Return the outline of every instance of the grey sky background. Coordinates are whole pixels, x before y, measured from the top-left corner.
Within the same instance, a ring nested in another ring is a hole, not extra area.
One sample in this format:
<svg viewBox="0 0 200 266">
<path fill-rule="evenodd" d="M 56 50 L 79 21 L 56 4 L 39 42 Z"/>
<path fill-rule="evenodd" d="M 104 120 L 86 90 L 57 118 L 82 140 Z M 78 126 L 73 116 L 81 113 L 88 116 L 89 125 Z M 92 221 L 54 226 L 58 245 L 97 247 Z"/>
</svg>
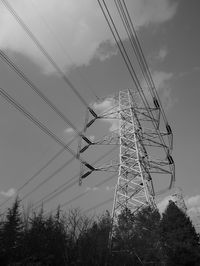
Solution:
<svg viewBox="0 0 200 266">
<path fill-rule="evenodd" d="M 129 0 L 127 4 L 134 21 L 142 47 L 156 84 L 169 122 L 173 130 L 174 136 L 174 148 L 173 155 L 176 165 L 176 186 L 181 187 L 185 196 L 189 209 L 197 213 L 200 209 L 200 163 L 199 156 L 200 146 L 199 137 L 200 127 L 199 123 L 200 107 L 199 103 L 200 95 L 200 57 L 199 53 L 200 41 L 199 29 L 200 25 L 199 14 L 200 4 L 198 0 L 151 0 L 147 1 Z M 96 1 L 87 0 L 83 1 L 74 0 L 62 1 L 47 0 L 39 1 L 12 0 L 8 1 L 19 14 L 59 65 L 66 73 L 88 104 L 93 104 L 96 100 L 89 88 L 98 96 L 107 98 L 119 90 L 133 87 L 131 80 L 117 49 Z M 50 159 L 61 148 L 54 141 L 43 133 L 34 125 L 1 98 L 0 103 L 0 202 L 15 194 L 16 189 L 22 185 Z M 79 130 L 84 124 L 85 108 L 74 94 L 63 82 L 4 7 L 0 4 L 0 27 L 2 33 L 0 37 L 0 47 L 54 103 L 73 123 Z M 3 88 L 66 143 L 73 137 L 73 133 L 67 125 L 46 105 L 31 90 L 7 65 L 0 60 L 0 87 Z M 88 177 L 80 188 L 77 184 L 50 201 L 44 207 L 48 210 L 73 198 L 85 193 L 84 195 L 65 207 L 76 206 L 87 209 L 113 196 L 113 190 L 117 177 L 97 188 L 96 184 L 108 178 L 107 174 L 101 173 Z M 24 200 L 25 204 L 34 203 L 64 183 L 79 171 L 79 164 L 76 160 L 70 164 Z M 18 194 L 23 197 L 49 176 L 64 163 L 72 157 L 66 151 Z M 110 123 L 99 122 L 90 133 L 90 137 L 109 132 Z M 97 150 L 91 150 L 90 159 L 94 160 L 102 154 L 102 149 Z M 114 16 L 116 16 L 114 7 L 111 0 L 109 6 Z M 118 25 L 126 45 L 127 41 L 119 23 Z M 100 208 L 110 208 L 112 202 Z M 74 143 L 71 147 L 75 150 L 78 144 Z M 4 207 L 9 205 L 10 200 Z"/>
</svg>

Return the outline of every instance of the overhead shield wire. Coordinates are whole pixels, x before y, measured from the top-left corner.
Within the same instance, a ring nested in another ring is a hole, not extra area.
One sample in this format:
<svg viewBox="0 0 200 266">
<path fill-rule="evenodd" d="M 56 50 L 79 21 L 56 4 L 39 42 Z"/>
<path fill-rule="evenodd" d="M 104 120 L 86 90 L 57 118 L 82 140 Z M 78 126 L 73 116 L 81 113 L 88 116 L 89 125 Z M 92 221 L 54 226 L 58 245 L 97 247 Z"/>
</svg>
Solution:
<svg viewBox="0 0 200 266">
<path fill-rule="evenodd" d="M 130 59 L 128 54 L 125 48 L 116 26 L 105 1 L 106 0 L 97 0 L 104 16 L 113 36 L 124 61 L 126 66 L 139 94 L 144 105 L 151 118 L 155 130 L 163 146 L 166 155 L 166 159 L 169 155 L 169 150 L 166 146 L 164 139 L 156 125 L 154 116 L 152 112 L 147 99 L 140 84 L 140 82 L 137 76 Z M 171 177 L 171 183 L 173 186 L 175 179 L 175 177 L 174 172 Z M 101 1 L 102 2 L 104 3 L 102 5 Z"/>
<path fill-rule="evenodd" d="M 154 82 L 149 68 L 147 63 L 140 43 L 135 29 L 131 18 L 129 13 L 125 2 L 124 1 L 114 0 L 119 14 L 122 21 L 125 29 L 127 33 L 128 37 L 139 64 L 144 78 L 147 84 L 150 93 L 153 99 L 154 99 L 158 100 L 161 113 L 166 126 L 168 125 L 168 122 L 159 96 L 157 92 L 156 87 Z M 169 141 L 171 141 L 171 140 L 168 135 Z M 123 6 L 122 3 L 123 2 Z"/>
<path fill-rule="evenodd" d="M 30 120 L 36 125 L 45 133 L 55 140 L 55 141 L 64 148 L 57 154 L 61 154 L 65 150 L 72 154 L 73 158 L 66 162 L 64 166 L 61 167 L 60 171 L 71 162 L 75 158 L 79 160 L 88 168 L 88 163 L 83 160 L 68 146 L 70 143 L 66 144 L 61 140 L 51 131 L 38 120 L 33 116 L 24 108 L 2 89 L 0 89 L 0 95 L 26 116 Z M 60 75 L 65 82 L 72 90 L 84 105 L 88 108 L 88 104 L 82 96 L 67 77 L 54 60 L 42 46 L 37 39 L 11 6 L 6 0 L 2 0 L 2 2 L 29 36 L 47 59 Z M 58 109 L 32 82 L 28 79 L 22 71 L 17 68 L 14 64 L 5 54 L 0 52 L 1 58 L 23 79 L 44 101 L 69 125 L 74 129 L 79 136 L 83 136 L 81 134 L 74 126 Z M 98 1 L 100 6 L 103 12 L 109 26 L 115 39 L 117 45 L 128 69 L 135 84 L 137 89 L 141 89 L 138 78 L 137 77 L 133 68 L 132 64 L 120 37 L 104 0 L 103 1 L 114 28 L 114 31 L 99 0 Z M 137 46 L 134 46 L 138 54 L 141 66 L 146 77 L 151 90 L 152 86 L 151 80 L 152 78 L 148 68 L 145 64 L 146 63 L 145 58 L 143 60 L 142 56 L 144 56 L 142 50 L 137 50 L 142 48 L 136 42 Z M 141 98 L 146 105 L 148 105 L 148 101 L 142 91 L 138 91 L 141 93 Z M 128 30 L 127 34 L 128 34 L 131 40 L 133 37 L 128 24 L 125 24 Z M 96 170 L 93 166 L 89 165 L 89 170 Z M 54 157 L 59 155 L 56 154 L 48 163 L 48 165 L 52 162 Z M 156 91 L 152 91 L 158 98 L 160 100 Z M 121 9 L 121 15 L 123 16 L 125 11 Z M 135 32 L 135 37 L 137 42 L 137 36 Z M 25 184 L 19 189 L 22 189 L 26 184 Z M 117 37 L 120 39 L 118 44 Z M 82 197 L 79 194 L 78 198 Z M 153 115 L 151 112 L 150 114 L 152 117 Z M 123 23 L 127 23 L 127 19 L 126 21 Z M 72 184 L 75 185 L 74 181 Z M 69 183 L 68 187 L 71 186 Z M 32 193 L 37 190 L 35 189 Z M 74 201 L 72 199 L 70 202 Z M 123 1 L 125 6 L 124 0 Z"/>
<path fill-rule="evenodd" d="M 110 29 L 113 36 L 120 52 L 122 56 L 126 66 L 137 89 L 138 92 L 147 111 L 148 111 L 149 115 L 152 119 L 152 123 L 159 137 L 161 142 L 163 145 L 166 155 L 168 154 L 168 149 L 164 147 L 166 147 L 165 141 L 157 128 L 157 126 L 154 120 L 155 120 L 148 102 L 141 86 L 139 81 L 132 64 L 130 59 L 125 48 L 121 38 L 113 20 L 109 11 L 107 5 L 104 0 L 102 0 L 103 4 L 103 5 L 102 5 L 101 0 L 97 0 L 104 16 Z M 108 15 L 108 17 L 107 18 L 106 11 Z M 103 7 L 103 6 L 104 5 L 105 9 L 105 11 Z M 118 41 L 117 39 L 118 37 Z"/>
</svg>

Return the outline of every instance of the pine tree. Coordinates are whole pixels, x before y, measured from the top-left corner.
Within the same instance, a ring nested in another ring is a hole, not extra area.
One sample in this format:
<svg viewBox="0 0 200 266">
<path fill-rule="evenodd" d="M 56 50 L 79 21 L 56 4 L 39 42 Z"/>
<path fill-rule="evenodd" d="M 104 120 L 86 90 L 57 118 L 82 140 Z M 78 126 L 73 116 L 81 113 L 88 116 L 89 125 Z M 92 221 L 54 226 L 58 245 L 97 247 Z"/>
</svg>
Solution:
<svg viewBox="0 0 200 266">
<path fill-rule="evenodd" d="M 23 229 L 23 225 L 19 208 L 20 204 L 19 203 L 19 199 L 17 198 L 14 203 L 12 207 L 8 209 L 7 213 L 6 218 L 1 228 L 0 241 L 1 250 L 0 251 L 0 264 L 3 265 L 11 265 L 12 263 L 16 263 L 20 260 L 21 248 L 21 240 L 23 232 L 22 229 Z"/>
<path fill-rule="evenodd" d="M 144 265 L 149 264 L 158 266 L 160 263 L 160 251 L 159 230 L 160 216 L 158 211 L 154 210 L 149 207 L 140 209 L 140 211 L 134 214 L 128 209 L 126 209 L 119 215 L 118 220 L 118 224 L 115 229 L 113 243 L 113 248 L 115 260 L 115 265 Z"/>
<path fill-rule="evenodd" d="M 159 233 L 160 215 L 158 210 L 157 209 L 153 209 L 149 206 L 144 208 L 143 208 L 135 215 L 134 219 L 135 241 L 135 252 L 141 260 L 144 265 L 157 265 L 155 266 L 161 265 L 161 246 Z"/>
<path fill-rule="evenodd" d="M 23 265 L 46 265 L 50 266 L 59 265 L 61 266 L 66 264 L 65 261 L 65 248 L 66 236 L 62 222 L 58 214 L 55 217 L 50 215 L 51 216 L 45 217 L 43 214 L 43 210 L 38 214 L 34 214 L 33 218 L 30 220 L 30 224 L 29 228 L 26 232 L 24 239 L 24 256 Z"/>
<path fill-rule="evenodd" d="M 135 237 L 134 220 L 134 216 L 128 208 L 127 208 L 122 211 L 122 212 L 118 217 L 117 223 L 114 228 L 113 234 L 112 245 L 112 256 L 111 260 L 110 265 L 114 265 L 118 266 L 123 265 L 129 266 L 130 265 L 137 265 L 137 261 L 138 261 L 137 257 L 135 255 L 135 249 L 134 251 L 135 243 Z"/>
<path fill-rule="evenodd" d="M 76 265 L 95 265 L 102 266 L 106 265 L 106 261 L 108 253 L 108 242 L 109 234 L 111 226 L 111 218 L 109 213 L 108 211 L 98 219 L 99 220 L 93 222 L 91 227 L 87 229 L 84 233 L 80 235 L 78 240 L 77 243 L 79 254 L 79 264 Z M 86 250 L 90 250 L 87 253 Z"/>
<path fill-rule="evenodd" d="M 163 250 L 163 258 L 165 262 L 165 265 L 170 266 L 195 266 L 200 265 L 200 254 L 199 237 L 196 232 L 189 218 L 186 214 L 179 209 L 173 201 L 171 201 L 163 214 L 163 216 L 160 225 L 160 236 L 162 244 Z"/>
</svg>

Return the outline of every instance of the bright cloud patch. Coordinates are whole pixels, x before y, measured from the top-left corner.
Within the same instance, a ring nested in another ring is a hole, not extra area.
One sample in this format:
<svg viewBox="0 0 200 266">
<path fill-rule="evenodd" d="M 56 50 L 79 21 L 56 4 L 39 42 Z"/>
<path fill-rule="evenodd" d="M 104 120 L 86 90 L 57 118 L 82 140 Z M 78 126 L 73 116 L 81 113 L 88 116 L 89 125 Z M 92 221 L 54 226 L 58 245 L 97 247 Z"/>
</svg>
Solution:
<svg viewBox="0 0 200 266">
<path fill-rule="evenodd" d="M 186 199 L 186 203 L 188 210 L 189 214 L 193 216 L 195 216 L 198 212 L 199 217 L 200 215 L 200 195 L 195 195 L 197 196 L 193 196 Z"/>
<path fill-rule="evenodd" d="M 34 0 L 29 1 L 25 0 L 10 0 L 9 2 L 15 10 L 49 53 L 59 65 L 63 69 L 68 69 L 73 66 L 88 65 L 92 58 L 98 57 L 101 61 L 116 53 L 116 49 L 113 45 L 113 39 L 101 11 L 97 1 L 91 0 L 44 0 L 40 1 Z M 37 64 L 43 67 L 46 72 L 54 71 L 47 61 L 35 46 L 29 38 L 2 4 L 0 4 L 0 21 L 1 25 L 0 46 L 1 49 L 8 49 L 15 52 L 21 53 L 27 56 Z M 147 26 L 150 24 L 158 24 L 166 21 L 172 18 L 176 11 L 177 4 L 173 3 L 169 0 L 127 0 L 126 2 L 137 29 L 143 26 Z M 127 38 L 119 23 L 119 19 L 114 5 L 114 1 L 107 1 L 108 6 L 118 28 L 122 35 L 122 39 Z"/>
<path fill-rule="evenodd" d="M 152 76 L 155 86 L 157 90 L 160 95 L 161 100 L 165 109 L 166 110 L 171 108 L 174 104 L 176 100 L 172 98 L 171 91 L 172 93 L 172 90 L 170 86 L 170 81 L 172 80 L 173 76 L 173 74 L 169 72 L 159 71 L 154 71 L 152 74 Z M 144 79 L 141 83 L 143 89 L 146 96 L 148 100 L 151 100 L 152 98 L 150 92 L 146 83 Z"/>
<path fill-rule="evenodd" d="M 116 188 L 113 186 L 106 186 L 106 190 L 108 191 L 112 191 Z"/>
<path fill-rule="evenodd" d="M 186 203 L 188 210 L 187 212 L 191 219 L 198 233 L 199 232 L 200 234 L 200 195 L 195 195 L 197 196 L 193 196 L 186 199 Z"/>
<path fill-rule="evenodd" d="M 172 200 L 172 196 L 168 196 L 166 197 L 161 201 L 158 203 L 158 208 L 161 214 L 162 213 L 164 212 L 166 208 L 169 203 L 170 200 Z"/>
<path fill-rule="evenodd" d="M 99 103 L 94 103 L 93 106 L 95 110 L 99 111 L 100 115 L 102 112 L 103 114 L 107 112 L 108 113 L 112 112 L 113 114 L 114 115 L 109 115 L 110 118 L 108 119 L 103 119 L 105 122 L 110 124 L 109 132 L 110 130 L 111 132 L 117 130 L 119 127 L 119 120 L 115 118 L 114 119 L 115 114 L 118 110 L 118 106 L 115 99 L 111 97 L 110 97 L 108 98 L 107 98 L 103 101 Z M 112 118 L 113 116 L 113 120 Z"/>
<path fill-rule="evenodd" d="M 187 203 L 188 207 L 190 207 L 199 206 L 200 208 L 200 195 L 196 195 L 196 196 L 191 197 L 187 199 Z"/>
<path fill-rule="evenodd" d="M 163 61 L 166 57 L 168 53 L 168 51 L 165 47 L 160 49 L 158 54 L 156 58 L 161 61 Z"/>
<path fill-rule="evenodd" d="M 199 228 L 200 220 L 200 195 L 195 195 L 197 196 L 187 197 L 185 198 L 185 202 L 187 209 L 187 215 L 189 216 L 193 223 L 197 231 L 200 233 L 200 226 Z M 173 198 L 172 196 L 168 196 L 163 199 L 163 200 L 158 203 L 158 208 L 161 214 L 162 213 L 165 211 L 165 210 L 170 200 L 173 200 Z"/>
<path fill-rule="evenodd" d="M 10 188 L 9 190 L 5 192 L 6 191 L 1 191 L 0 194 L 6 197 L 11 197 L 15 195 L 16 191 L 14 188 Z"/>
<path fill-rule="evenodd" d="M 152 75 L 156 88 L 160 95 L 161 99 L 162 102 L 165 108 L 165 109 L 169 109 L 174 103 L 175 99 L 172 99 L 171 93 L 171 89 L 169 85 L 172 78 L 173 78 L 173 74 L 162 71 L 154 71 Z M 109 97 L 100 102 L 93 103 L 93 107 L 98 113 L 102 114 L 106 113 L 113 112 L 113 113 L 118 111 L 118 105 L 113 97 Z M 112 119 L 112 115 L 111 114 L 110 119 L 104 119 L 104 121 L 110 124 L 110 128 L 109 129 L 110 131 L 114 131 L 118 129 L 119 125 L 119 120 L 117 119 Z M 141 83 L 143 89 L 148 101 L 151 101 L 152 99 L 151 95 L 146 83 L 144 79 Z M 113 116 L 114 118 L 114 113 Z"/>
<path fill-rule="evenodd" d="M 86 189 L 86 193 L 88 191 L 96 191 L 100 189 L 97 187 L 87 187 Z"/>
<path fill-rule="evenodd" d="M 173 74 L 171 73 L 169 73 L 161 71 L 155 71 L 152 76 L 153 76 L 153 78 L 155 85 L 158 90 L 161 90 L 165 88 L 168 81 L 171 80 L 172 76 L 173 78 Z"/>
<path fill-rule="evenodd" d="M 187 205 L 187 209 L 190 213 L 190 211 L 195 209 L 196 207 L 200 212 L 200 195 L 196 195 L 196 196 L 189 197 L 184 199 L 185 201 L 186 207 Z M 161 212 L 163 212 L 167 206 L 170 200 L 173 200 L 173 196 L 168 196 L 163 199 L 163 200 L 158 203 L 158 207 Z"/>
<path fill-rule="evenodd" d="M 161 91 L 165 89 L 167 86 L 169 81 L 172 79 L 173 75 L 172 73 L 161 71 L 154 71 L 152 74 L 152 78 L 156 87 L 157 91 Z M 150 96 L 150 92 L 149 94 L 148 89 L 146 82 L 143 79 L 141 83 L 142 87 L 146 93 L 147 94 Z"/>
<path fill-rule="evenodd" d="M 64 132 L 67 134 L 71 134 L 70 135 L 74 133 L 74 129 L 72 128 L 67 128 L 67 130 L 66 128 Z"/>
</svg>

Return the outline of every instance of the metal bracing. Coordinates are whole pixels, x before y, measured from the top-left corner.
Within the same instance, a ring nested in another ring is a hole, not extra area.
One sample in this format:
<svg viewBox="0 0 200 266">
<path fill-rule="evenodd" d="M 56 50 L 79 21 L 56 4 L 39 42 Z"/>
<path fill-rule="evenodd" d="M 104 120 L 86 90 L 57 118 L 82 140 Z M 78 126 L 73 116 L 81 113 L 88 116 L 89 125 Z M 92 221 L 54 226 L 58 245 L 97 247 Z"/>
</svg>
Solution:
<svg viewBox="0 0 200 266">
<path fill-rule="evenodd" d="M 119 143 L 120 147 L 119 156 L 119 161 L 118 180 L 116 186 L 114 198 L 112 214 L 114 223 L 119 214 L 126 208 L 127 208 L 134 212 L 142 206 L 145 206 L 154 202 L 153 198 L 154 196 L 148 169 L 149 169 L 148 162 L 144 160 L 141 165 L 141 160 L 145 155 L 145 151 L 142 146 L 138 140 L 138 135 L 141 134 L 141 130 L 140 125 L 136 116 L 134 113 L 134 109 L 136 104 L 132 101 L 129 90 L 119 91 L 119 110 L 118 114 L 119 124 Z"/>
<path fill-rule="evenodd" d="M 81 184 L 82 180 L 91 174 L 96 171 L 116 172 L 116 184 L 112 211 L 113 219 L 113 223 L 117 222 L 118 215 L 126 208 L 134 212 L 146 205 L 156 206 L 154 200 L 155 196 L 165 192 L 173 187 L 175 179 L 175 169 L 174 162 L 171 156 L 172 144 L 172 134 L 170 126 L 161 122 L 160 109 L 153 101 L 149 111 L 144 107 L 137 92 L 133 90 L 124 90 L 119 92 L 117 96 L 113 96 L 113 104 L 110 109 L 101 114 L 95 116 L 89 112 L 85 122 L 84 136 L 87 136 L 87 131 L 91 126 L 93 127 L 98 120 L 117 120 L 116 126 L 119 127 L 108 135 L 90 141 L 90 143 L 82 138 L 80 142 L 78 154 L 82 155 L 92 146 L 97 148 L 100 145 L 114 145 L 119 148 L 113 160 L 109 159 L 104 163 L 89 169 L 84 164 L 81 168 L 81 173 L 79 183 Z M 160 190 L 154 188 L 153 184 L 154 178 L 165 174 L 170 180 L 168 187 Z"/>
<path fill-rule="evenodd" d="M 92 146 L 97 148 L 101 145 L 110 145 L 118 147 L 117 151 L 113 159 L 108 158 L 104 163 L 88 169 L 87 165 L 81 164 L 81 171 L 79 181 L 80 185 L 83 179 L 87 177 L 95 171 L 99 171 L 112 172 L 116 173 L 116 183 L 112 211 L 112 219 L 113 225 L 110 234 L 108 242 L 110 249 L 114 243 L 112 244 L 115 225 L 117 224 L 119 215 L 124 210 L 128 209 L 134 213 L 146 206 L 156 207 L 155 200 L 155 196 L 163 193 L 172 188 L 175 181 L 175 169 L 174 162 L 171 156 L 173 138 L 171 129 L 168 124 L 162 123 L 159 108 L 154 102 L 148 111 L 142 104 L 136 91 L 127 89 L 119 92 L 118 95 L 113 97 L 113 103 L 110 109 L 101 114 L 95 115 L 87 111 L 83 136 L 87 136 L 87 130 L 99 120 L 116 120 L 117 128 L 108 135 L 88 141 L 88 139 L 81 138 L 79 144 L 78 155 L 83 155 Z M 154 189 L 153 182 L 157 176 L 166 175 L 170 180 L 168 187 L 161 189 Z"/>
</svg>

